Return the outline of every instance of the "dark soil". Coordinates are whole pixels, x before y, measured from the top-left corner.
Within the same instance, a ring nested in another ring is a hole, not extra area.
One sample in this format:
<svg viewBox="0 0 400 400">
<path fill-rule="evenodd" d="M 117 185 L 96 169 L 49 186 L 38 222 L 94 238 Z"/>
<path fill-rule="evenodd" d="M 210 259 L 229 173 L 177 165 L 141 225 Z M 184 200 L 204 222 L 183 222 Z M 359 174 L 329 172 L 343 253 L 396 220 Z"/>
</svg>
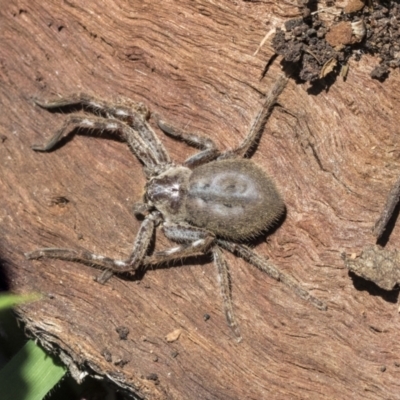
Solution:
<svg viewBox="0 0 400 400">
<path fill-rule="evenodd" d="M 342 10 L 334 6 L 319 12 L 313 12 L 313 4 L 309 2 L 303 6 L 303 17 L 286 21 L 284 30 L 278 28 L 273 39 L 273 47 L 277 53 L 284 56 L 285 61 L 298 64 L 298 78 L 305 81 L 316 81 L 331 73 L 345 77 L 347 68 L 347 62 L 352 55 L 358 60 L 365 53 L 376 55 L 379 62 L 371 72 L 371 77 L 383 81 L 388 75 L 390 70 L 400 66 L 400 5 L 398 1 L 370 1 L 370 5 L 364 3 L 359 0 L 350 0 L 347 6 Z M 331 22 L 323 21 L 320 17 L 325 12 L 331 14 L 337 14 Z"/>
</svg>

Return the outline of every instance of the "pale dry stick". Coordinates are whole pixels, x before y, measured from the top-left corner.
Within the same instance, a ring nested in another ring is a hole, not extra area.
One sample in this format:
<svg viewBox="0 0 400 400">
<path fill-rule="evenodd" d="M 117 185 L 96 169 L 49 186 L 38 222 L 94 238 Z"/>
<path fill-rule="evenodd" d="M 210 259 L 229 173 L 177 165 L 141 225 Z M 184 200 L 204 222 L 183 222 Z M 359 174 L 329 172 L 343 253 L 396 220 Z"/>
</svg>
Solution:
<svg viewBox="0 0 400 400">
<path fill-rule="evenodd" d="M 253 55 L 254 56 L 256 56 L 261 49 L 262 47 L 272 35 L 276 33 L 276 29 L 275 27 L 269 30 L 261 41 L 259 45 Z"/>
</svg>

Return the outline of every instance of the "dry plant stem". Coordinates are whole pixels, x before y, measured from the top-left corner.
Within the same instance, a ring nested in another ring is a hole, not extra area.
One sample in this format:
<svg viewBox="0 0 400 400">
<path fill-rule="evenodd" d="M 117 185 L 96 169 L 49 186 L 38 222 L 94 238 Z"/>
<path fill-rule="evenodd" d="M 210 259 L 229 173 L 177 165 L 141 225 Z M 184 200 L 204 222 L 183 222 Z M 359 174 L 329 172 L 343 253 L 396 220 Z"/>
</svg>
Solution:
<svg viewBox="0 0 400 400">
<path fill-rule="evenodd" d="M 312 304 L 319 309 L 324 311 L 328 310 L 326 304 L 312 295 L 290 276 L 280 271 L 271 263 L 266 259 L 260 256 L 248 247 L 244 245 L 231 243 L 224 240 L 218 239 L 217 242 L 221 247 L 237 255 L 238 255 L 246 261 L 255 266 L 276 280 L 281 282 L 291 289 L 296 295 Z"/>
<path fill-rule="evenodd" d="M 373 233 L 376 237 L 377 242 L 381 238 L 386 229 L 388 223 L 392 217 L 395 209 L 399 201 L 400 197 L 400 177 L 399 177 L 387 196 L 387 200 L 383 210 L 378 220 L 377 220 L 373 229 Z"/>
</svg>

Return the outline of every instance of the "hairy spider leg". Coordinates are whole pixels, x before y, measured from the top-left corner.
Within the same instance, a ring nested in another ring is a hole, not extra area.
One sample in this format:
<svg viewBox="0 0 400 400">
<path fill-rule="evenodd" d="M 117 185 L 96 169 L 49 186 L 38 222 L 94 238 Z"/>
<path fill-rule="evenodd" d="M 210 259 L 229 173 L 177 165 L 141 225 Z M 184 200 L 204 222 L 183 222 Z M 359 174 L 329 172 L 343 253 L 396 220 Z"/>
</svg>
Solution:
<svg viewBox="0 0 400 400">
<path fill-rule="evenodd" d="M 219 285 L 223 303 L 224 311 L 227 321 L 239 343 L 242 339 L 239 328 L 234 315 L 232 300 L 232 294 L 229 268 L 223 256 L 222 252 L 217 246 L 213 245 L 215 238 L 213 234 L 203 229 L 188 225 L 168 223 L 165 223 L 162 229 L 166 237 L 175 242 L 184 242 L 184 244 L 161 252 L 157 252 L 152 255 L 145 258 L 144 265 L 156 264 L 178 259 L 201 255 L 207 253 L 211 249 L 213 256 L 214 262 L 217 268 Z"/>
<path fill-rule="evenodd" d="M 160 264 L 169 261 L 202 255 L 208 252 L 216 237 L 210 232 L 206 230 L 188 225 L 171 223 L 164 223 L 162 229 L 165 236 L 169 239 L 175 242 L 182 242 L 179 246 L 174 247 L 161 251 L 155 252 L 151 255 L 144 258 L 143 264 L 148 265 Z"/>
<path fill-rule="evenodd" d="M 198 166 L 216 159 L 220 160 L 238 157 L 245 157 L 258 140 L 262 133 L 266 123 L 279 96 L 285 88 L 289 78 L 285 73 L 282 73 L 266 96 L 260 110 L 253 121 L 250 127 L 249 132 L 241 144 L 235 149 L 226 151 L 221 153 L 218 149 L 213 140 L 198 133 L 187 133 L 169 124 L 163 120 L 156 114 L 153 115 L 159 127 L 163 132 L 176 139 L 181 140 L 191 146 L 202 150 L 187 159 L 184 163 L 185 166 L 192 168 Z"/>
<path fill-rule="evenodd" d="M 296 295 L 312 304 L 317 308 L 321 310 L 327 310 L 326 304 L 317 298 L 313 296 L 294 279 L 288 275 L 282 272 L 266 259 L 252 250 L 247 246 L 226 241 L 218 238 L 216 241 L 218 245 L 234 254 L 239 256 L 265 273 L 274 279 L 281 282 L 293 291 Z"/>
<path fill-rule="evenodd" d="M 157 161 L 157 165 L 169 164 L 171 162 L 169 154 L 155 133 L 146 120 L 148 112 L 147 108 L 141 103 L 134 103 L 130 102 L 131 108 L 124 105 L 114 105 L 82 93 L 74 96 L 48 101 L 42 101 L 35 99 L 36 104 L 45 109 L 52 109 L 73 106 L 80 106 L 85 110 L 96 114 L 106 119 L 116 119 L 128 125 L 134 130 L 147 145 L 148 149 L 146 149 L 152 153 L 152 157 Z"/>
<path fill-rule="evenodd" d="M 232 288 L 229 268 L 228 264 L 225 259 L 221 250 L 218 246 L 213 246 L 212 250 L 214 262 L 217 268 L 218 276 L 218 280 L 220 287 L 220 292 L 222 297 L 224 309 L 225 316 L 228 323 L 235 335 L 238 342 L 242 340 L 240 330 L 234 315 L 232 299 Z"/>
<path fill-rule="evenodd" d="M 159 127 L 164 133 L 175 139 L 180 140 L 193 147 L 200 149 L 201 151 L 191 156 L 184 161 L 183 165 L 190 168 L 198 166 L 216 159 L 220 154 L 220 152 L 212 139 L 204 137 L 204 136 L 198 133 L 187 133 L 167 123 L 156 114 L 153 115 Z"/>
<path fill-rule="evenodd" d="M 108 120 L 101 117 L 70 115 L 66 119 L 61 127 L 49 141 L 43 146 L 36 145 L 32 146 L 32 150 L 45 152 L 49 151 L 63 138 L 69 135 L 75 129 L 84 128 L 85 130 L 104 131 L 111 132 L 121 139 L 127 142 L 133 152 L 144 165 L 151 170 L 155 169 L 158 163 L 146 142 L 140 137 L 136 131 L 121 121 L 115 120 Z"/>
<path fill-rule="evenodd" d="M 267 120 L 270 115 L 279 96 L 285 88 L 289 78 L 284 72 L 278 78 L 271 89 L 265 97 L 264 101 L 260 110 L 253 121 L 250 127 L 249 132 L 241 144 L 237 148 L 223 152 L 217 159 L 219 160 L 223 159 L 239 157 L 245 157 L 251 149 L 257 142 L 259 138 L 262 134 Z"/>
<path fill-rule="evenodd" d="M 151 214 L 145 218 L 140 227 L 130 255 L 126 260 L 117 260 L 106 257 L 102 255 L 98 255 L 85 250 L 78 250 L 55 248 L 46 248 L 33 251 L 25 254 L 26 258 L 31 259 L 50 258 L 78 262 L 89 265 L 102 268 L 106 270 L 96 280 L 100 283 L 104 283 L 111 277 L 113 272 L 120 273 L 128 272 L 133 274 L 142 264 L 142 262 L 145 257 L 149 247 L 159 215 L 156 212 L 156 215 Z"/>
</svg>

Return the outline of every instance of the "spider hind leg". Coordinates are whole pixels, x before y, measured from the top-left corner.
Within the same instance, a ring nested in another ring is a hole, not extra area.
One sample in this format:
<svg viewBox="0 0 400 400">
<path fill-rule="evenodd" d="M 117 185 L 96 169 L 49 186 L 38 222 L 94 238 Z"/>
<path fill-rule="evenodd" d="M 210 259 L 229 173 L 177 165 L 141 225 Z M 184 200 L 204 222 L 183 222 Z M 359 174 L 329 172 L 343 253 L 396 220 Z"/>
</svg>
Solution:
<svg viewBox="0 0 400 400">
<path fill-rule="evenodd" d="M 214 262 L 217 268 L 218 275 L 218 279 L 220 286 L 220 292 L 222 297 L 224 310 L 227 321 L 235 336 L 237 341 L 240 342 L 242 338 L 239 327 L 233 312 L 232 293 L 231 281 L 229 269 L 228 265 L 225 259 L 221 250 L 218 246 L 214 246 L 212 250 L 213 254 Z"/>
<path fill-rule="evenodd" d="M 283 283 L 295 293 L 299 297 L 307 301 L 322 311 L 328 310 L 326 304 L 312 295 L 300 284 L 293 278 L 278 269 L 269 261 L 258 254 L 247 246 L 226 241 L 218 238 L 217 242 L 221 247 L 239 256 L 249 263 L 255 266 L 259 269 L 264 272 L 272 278 Z"/>
</svg>

